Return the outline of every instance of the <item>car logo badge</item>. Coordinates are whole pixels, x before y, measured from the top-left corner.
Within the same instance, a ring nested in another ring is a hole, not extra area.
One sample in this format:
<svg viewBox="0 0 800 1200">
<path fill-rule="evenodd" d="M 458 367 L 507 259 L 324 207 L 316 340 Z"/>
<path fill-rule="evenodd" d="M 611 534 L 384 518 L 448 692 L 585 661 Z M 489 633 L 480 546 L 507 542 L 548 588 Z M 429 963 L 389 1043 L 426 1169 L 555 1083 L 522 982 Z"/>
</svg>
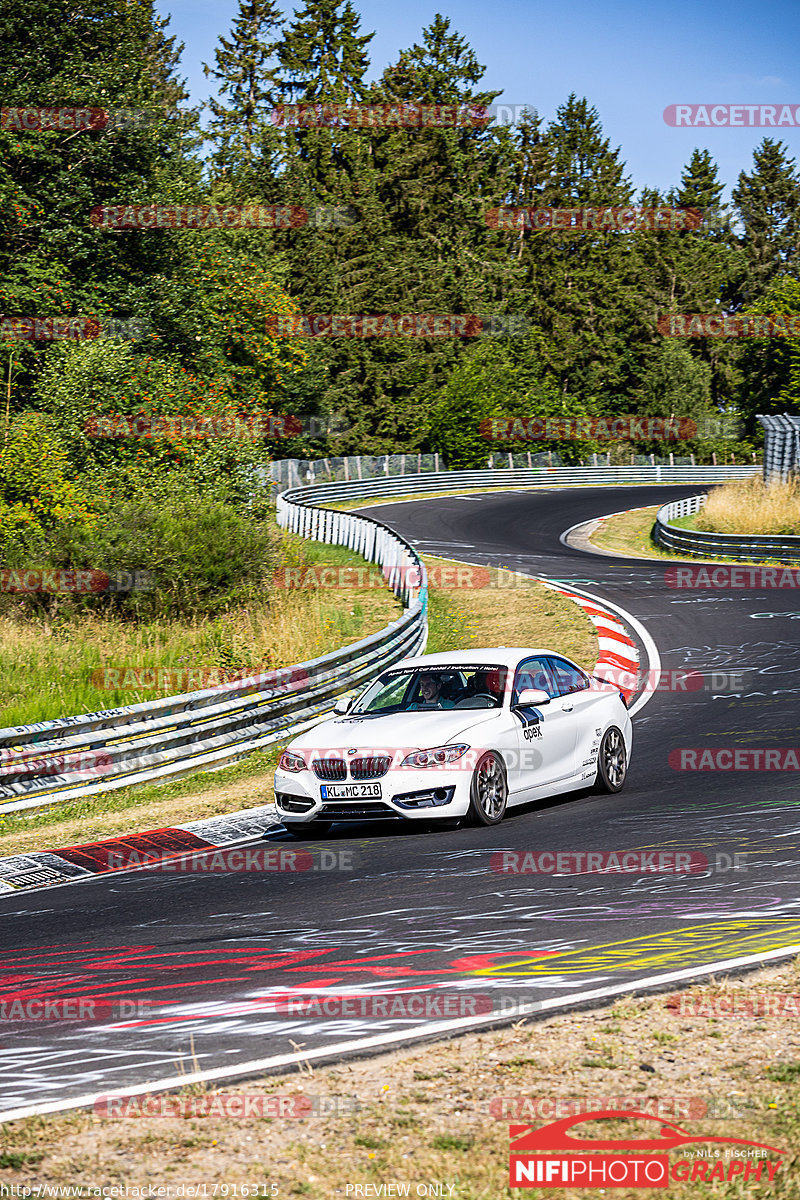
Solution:
<svg viewBox="0 0 800 1200">
<path fill-rule="evenodd" d="M 348 749 L 347 753 L 350 755 L 355 755 L 357 752 L 357 748 L 351 748 L 353 749 Z"/>
</svg>

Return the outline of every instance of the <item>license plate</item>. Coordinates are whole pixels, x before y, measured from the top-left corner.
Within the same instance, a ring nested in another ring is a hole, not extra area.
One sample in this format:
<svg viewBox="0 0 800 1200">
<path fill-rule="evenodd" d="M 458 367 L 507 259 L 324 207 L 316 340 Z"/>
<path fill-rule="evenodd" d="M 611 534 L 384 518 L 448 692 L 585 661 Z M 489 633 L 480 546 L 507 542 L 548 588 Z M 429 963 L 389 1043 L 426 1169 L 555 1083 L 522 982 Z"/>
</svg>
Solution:
<svg viewBox="0 0 800 1200">
<path fill-rule="evenodd" d="M 381 799 L 381 785 L 377 783 L 354 783 L 352 784 L 324 784 L 320 786 L 321 799 L 359 799 L 366 798 Z"/>
</svg>

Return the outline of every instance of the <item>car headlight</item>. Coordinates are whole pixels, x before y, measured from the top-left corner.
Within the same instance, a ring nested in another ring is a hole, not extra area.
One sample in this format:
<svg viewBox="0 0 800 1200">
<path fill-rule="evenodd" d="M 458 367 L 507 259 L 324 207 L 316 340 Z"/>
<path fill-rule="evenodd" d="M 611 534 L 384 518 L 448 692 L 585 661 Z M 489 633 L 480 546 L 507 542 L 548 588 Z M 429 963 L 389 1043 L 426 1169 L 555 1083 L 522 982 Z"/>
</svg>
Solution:
<svg viewBox="0 0 800 1200">
<path fill-rule="evenodd" d="M 440 766 L 457 761 L 471 748 L 466 744 L 455 744 L 436 747 L 413 752 L 405 757 L 400 766 L 419 768 Z"/>
<path fill-rule="evenodd" d="M 306 769 L 306 763 L 304 758 L 300 755 L 289 750 L 282 751 L 279 761 L 279 769 L 289 772 L 298 772 Z"/>
</svg>

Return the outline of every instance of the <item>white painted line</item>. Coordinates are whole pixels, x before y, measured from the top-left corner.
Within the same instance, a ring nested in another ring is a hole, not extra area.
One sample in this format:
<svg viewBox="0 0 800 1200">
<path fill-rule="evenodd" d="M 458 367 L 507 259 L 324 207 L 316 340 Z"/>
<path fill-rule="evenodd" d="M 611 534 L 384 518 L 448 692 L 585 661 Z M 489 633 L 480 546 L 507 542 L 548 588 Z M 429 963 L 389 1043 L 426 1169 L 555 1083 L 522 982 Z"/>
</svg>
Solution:
<svg viewBox="0 0 800 1200">
<path fill-rule="evenodd" d="M 571 1006 L 597 1000 L 611 1000 L 626 993 L 662 988 L 666 985 L 760 964 L 800 954 L 800 944 L 795 944 L 758 954 L 720 961 L 700 967 L 691 967 L 659 975 L 652 975 L 629 982 L 543 1000 L 530 1002 L 531 1012 L 492 1019 L 486 1015 L 430 1023 L 418 1027 L 412 1032 L 406 1030 L 338 1043 L 305 1051 L 252 1060 L 237 1065 L 169 1076 L 129 1088 L 86 1094 L 70 1100 L 60 1100 L 0 1111 L 0 1122 L 4 1122 L 91 1106 L 100 1098 L 138 1096 L 199 1083 L 260 1074 L 282 1067 L 298 1067 L 310 1061 L 372 1050 L 377 1051 L 443 1033 L 449 1034 L 512 1024 L 523 1017 L 557 1013 Z"/>
<path fill-rule="evenodd" d="M 570 546 L 568 539 L 572 532 L 582 527 L 588 526 L 594 522 L 594 528 L 589 531 L 589 535 L 594 532 L 601 522 L 618 515 L 625 515 L 630 512 L 642 511 L 647 508 L 658 507 L 655 505 L 647 505 L 625 510 L 620 510 L 616 512 L 605 514 L 599 517 L 575 523 L 560 535 L 559 540 L 562 544 L 572 549 L 582 549 L 578 547 Z M 598 554 L 619 557 L 636 557 L 624 555 L 620 552 L 604 551 L 597 547 Z M 586 553 L 593 553 L 590 551 L 582 551 Z"/>
<path fill-rule="evenodd" d="M 614 612 L 635 631 L 644 646 L 649 661 L 648 682 L 636 702 L 629 711 L 632 716 L 647 704 L 655 692 L 659 682 L 662 667 L 659 652 L 653 639 L 641 622 L 625 609 L 607 600 L 601 600 L 592 593 L 581 588 L 581 594 L 601 607 L 605 607 Z M 556 581 L 540 577 L 541 582 L 555 590 L 560 591 Z"/>
<path fill-rule="evenodd" d="M 624 644 L 615 639 L 599 636 L 598 641 L 600 648 L 614 653 L 618 657 L 636 663 L 638 662 L 638 654 L 636 654 L 633 643 Z"/>
</svg>

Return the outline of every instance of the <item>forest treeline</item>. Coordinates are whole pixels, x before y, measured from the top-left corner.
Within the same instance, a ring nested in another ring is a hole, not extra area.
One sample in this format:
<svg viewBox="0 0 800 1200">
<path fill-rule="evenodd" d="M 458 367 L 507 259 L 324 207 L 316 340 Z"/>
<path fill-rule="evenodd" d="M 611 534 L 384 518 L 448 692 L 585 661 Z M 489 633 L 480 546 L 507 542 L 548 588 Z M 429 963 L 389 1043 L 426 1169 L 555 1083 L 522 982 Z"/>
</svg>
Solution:
<svg viewBox="0 0 800 1200">
<path fill-rule="evenodd" d="M 149 0 L 33 0 L 0 13 L 0 69 L 4 111 L 0 129 L 0 310 L 4 433 L 0 461 L 0 553 L 7 562 L 38 556 L 78 564 L 124 504 L 121 543 L 178 509 L 221 503 L 254 522 L 253 469 L 276 457 L 438 451 L 449 466 L 480 466 L 492 450 L 553 450 L 569 463 L 596 451 L 709 455 L 748 457 L 759 438 L 756 412 L 796 411 L 800 388 L 798 341 L 793 338 L 669 337 L 659 331 L 659 319 L 682 313 L 800 313 L 800 178 L 786 145 L 766 136 L 737 178 L 729 205 L 713 157 L 698 145 L 671 189 L 636 191 L 590 100 L 570 93 L 549 122 L 537 114 L 535 85 L 513 124 L 348 125 L 290 126 L 275 116 L 282 106 L 433 105 L 476 111 L 507 99 L 484 85 L 485 68 L 446 16 L 436 14 L 414 43 L 383 68 L 370 62 L 371 37 L 349 0 L 310 0 L 288 18 L 269 0 L 244 0 L 206 70 L 215 97 L 204 114 L 190 104 L 181 75 L 181 48 Z M 587 440 L 486 442 L 492 418 L 555 418 L 586 428 L 585 418 L 632 415 L 695 423 L 707 431 L 720 413 L 742 417 L 743 436 L 608 444 Z M 300 338 L 280 333 L 290 314 L 468 314 L 494 319 L 496 332 L 477 337 Z M 119 413 L 194 417 L 281 413 L 301 420 L 273 426 L 289 436 L 253 438 L 96 437 L 97 418 Z M 183 229 L 99 223 L 97 211 L 142 206 L 283 206 L 311 218 L 265 227 Z M 498 224 L 492 210 L 630 207 L 700 209 L 707 217 L 698 228 L 539 228 L 532 220 Z M 26 127 L 13 112 L 63 106 L 130 115 L 84 128 Z M 108 332 L 72 340 L 8 336 L 13 321 L 81 318 Z M 133 569 L 133 553 L 112 564 Z"/>
</svg>

